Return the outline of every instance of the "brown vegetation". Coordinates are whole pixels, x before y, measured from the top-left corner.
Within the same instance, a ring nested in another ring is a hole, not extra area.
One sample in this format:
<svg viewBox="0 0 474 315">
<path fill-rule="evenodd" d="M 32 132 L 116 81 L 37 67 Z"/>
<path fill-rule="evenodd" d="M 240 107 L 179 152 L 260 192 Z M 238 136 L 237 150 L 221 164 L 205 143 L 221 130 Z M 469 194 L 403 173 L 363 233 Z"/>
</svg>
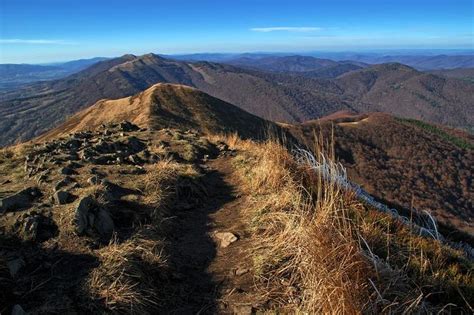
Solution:
<svg viewBox="0 0 474 315">
<path fill-rule="evenodd" d="M 100 62 L 85 70 L 61 80 L 33 84 L 17 90 L 0 94 L 0 146 L 27 140 L 39 135 L 63 122 L 70 116 L 102 99 L 113 99 L 127 97 L 143 91 L 157 83 L 172 83 L 192 86 L 265 119 L 293 123 L 318 118 L 339 110 L 354 110 L 359 112 L 382 111 L 407 117 L 469 129 L 473 123 L 471 119 L 474 115 L 471 110 L 473 87 L 471 83 L 419 72 L 406 66 L 392 64 L 373 66 L 348 73 L 335 79 L 325 80 L 311 77 L 326 76 L 352 69 L 353 65 L 337 65 L 320 73 L 306 73 L 309 77 L 287 73 L 270 73 L 239 68 L 229 65 L 204 62 L 191 63 L 166 59 L 152 54 L 138 56 L 128 55 Z"/>
</svg>

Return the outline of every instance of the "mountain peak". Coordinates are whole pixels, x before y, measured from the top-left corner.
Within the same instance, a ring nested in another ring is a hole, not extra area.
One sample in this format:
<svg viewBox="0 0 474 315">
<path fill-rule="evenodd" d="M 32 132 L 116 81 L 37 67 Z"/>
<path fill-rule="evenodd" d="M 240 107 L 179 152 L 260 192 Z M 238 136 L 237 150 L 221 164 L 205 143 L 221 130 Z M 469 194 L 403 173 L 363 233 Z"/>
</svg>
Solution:
<svg viewBox="0 0 474 315">
<path fill-rule="evenodd" d="M 60 126 L 42 136 L 37 140 L 48 140 L 75 132 L 94 129 L 103 124 L 114 123 L 127 120 L 143 128 L 159 129 L 164 128 L 194 129 L 206 133 L 223 133 L 236 132 L 246 138 L 257 138 L 265 133 L 265 128 L 271 123 L 255 116 L 233 105 L 211 96 L 199 90 L 185 85 L 165 83 L 158 83 L 133 96 L 113 100 L 103 99 L 75 115 Z"/>
</svg>

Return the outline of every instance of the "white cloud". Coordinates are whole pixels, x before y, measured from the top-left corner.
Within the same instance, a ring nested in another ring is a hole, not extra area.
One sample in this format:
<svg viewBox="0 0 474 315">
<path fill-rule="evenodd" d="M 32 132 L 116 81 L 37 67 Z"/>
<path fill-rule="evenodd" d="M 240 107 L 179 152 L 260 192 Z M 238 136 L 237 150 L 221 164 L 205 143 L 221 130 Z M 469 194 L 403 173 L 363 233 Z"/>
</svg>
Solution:
<svg viewBox="0 0 474 315">
<path fill-rule="evenodd" d="M 260 28 L 253 28 L 249 29 L 252 31 L 259 32 L 275 32 L 279 31 L 290 32 L 311 32 L 320 31 L 323 29 L 320 27 L 264 27 Z"/>
<path fill-rule="evenodd" d="M 74 45 L 78 43 L 62 40 L 56 40 L 36 39 L 0 39 L 0 44 L 23 44 L 44 45 Z"/>
</svg>

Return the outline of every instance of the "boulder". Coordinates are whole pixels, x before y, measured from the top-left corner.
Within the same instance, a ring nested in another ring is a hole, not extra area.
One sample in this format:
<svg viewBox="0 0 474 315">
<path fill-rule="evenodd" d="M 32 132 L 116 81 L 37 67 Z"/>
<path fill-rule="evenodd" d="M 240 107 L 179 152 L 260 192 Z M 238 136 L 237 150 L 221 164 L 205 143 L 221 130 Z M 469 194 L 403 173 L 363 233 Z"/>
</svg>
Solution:
<svg viewBox="0 0 474 315">
<path fill-rule="evenodd" d="M 79 235 L 84 235 L 89 225 L 89 221 L 88 214 L 89 216 L 89 211 L 91 211 L 94 204 L 94 200 L 92 196 L 88 196 L 86 197 L 85 197 L 80 200 L 76 209 L 75 215 L 75 219 L 76 233 Z"/>
<path fill-rule="evenodd" d="M 23 208 L 26 208 L 30 206 L 32 201 L 41 195 L 41 193 L 38 188 L 34 187 L 30 187 L 23 190 L 13 195 L 4 198 L 0 200 L 0 214 L 8 210 L 15 210 Z"/>
<path fill-rule="evenodd" d="M 138 152 L 144 150 L 146 147 L 146 145 L 136 137 L 132 136 L 127 138 L 126 144 L 131 151 L 136 152 Z"/>
<path fill-rule="evenodd" d="M 59 171 L 60 174 L 67 175 L 77 175 L 77 173 L 73 168 L 67 167 L 62 167 Z"/>
<path fill-rule="evenodd" d="M 104 210 L 105 209 L 100 209 L 96 215 L 94 219 L 94 227 L 101 237 L 107 238 L 111 236 L 115 228 L 114 223 L 108 211 Z"/>
<path fill-rule="evenodd" d="M 22 214 L 17 220 L 14 226 L 17 233 L 20 238 L 27 241 L 43 242 L 57 235 L 58 229 L 56 224 L 51 217 L 51 213 L 47 213 L 46 209 L 43 209 L 42 213 L 35 210 L 29 211 Z"/>
<path fill-rule="evenodd" d="M 87 196 L 79 201 L 76 211 L 75 218 L 76 232 L 78 235 L 82 235 L 87 234 L 91 236 L 97 234 L 101 237 L 106 239 L 110 238 L 114 230 L 115 226 L 113 220 L 110 215 L 108 211 L 96 204 L 92 196 Z"/>
<path fill-rule="evenodd" d="M 57 191 L 64 187 L 68 186 L 70 184 L 75 181 L 71 178 L 72 177 L 66 176 L 66 177 L 58 182 L 57 183 L 54 188 L 55 191 Z"/>
<path fill-rule="evenodd" d="M 126 132 L 135 131 L 139 130 L 139 127 L 133 124 L 128 121 L 124 121 L 119 124 L 119 129 L 122 131 Z"/>
<path fill-rule="evenodd" d="M 73 138 L 69 140 L 65 143 L 65 145 L 66 147 L 72 149 L 77 149 L 81 147 L 81 141 L 79 139 Z"/>
<path fill-rule="evenodd" d="M 25 239 L 33 241 L 37 239 L 38 235 L 39 228 L 41 221 L 42 217 L 38 214 L 34 214 L 25 218 L 23 224 L 23 230 L 22 232 Z"/>
<path fill-rule="evenodd" d="M 70 193 L 66 191 L 60 190 L 56 192 L 55 192 L 53 196 L 53 199 L 56 204 L 61 205 L 66 204 L 70 202 L 74 199 L 74 196 Z"/>
</svg>

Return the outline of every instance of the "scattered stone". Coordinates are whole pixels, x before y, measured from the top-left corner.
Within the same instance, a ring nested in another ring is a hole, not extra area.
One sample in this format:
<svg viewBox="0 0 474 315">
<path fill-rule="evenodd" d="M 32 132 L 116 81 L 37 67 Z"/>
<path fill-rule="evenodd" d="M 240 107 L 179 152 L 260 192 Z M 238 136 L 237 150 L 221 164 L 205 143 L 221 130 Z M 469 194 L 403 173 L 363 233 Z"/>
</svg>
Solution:
<svg viewBox="0 0 474 315">
<path fill-rule="evenodd" d="M 76 209 L 75 221 L 76 229 L 76 234 L 81 235 L 87 234 L 91 236 L 97 233 L 103 238 L 109 238 L 112 234 L 115 227 L 112 219 L 108 211 L 100 207 L 94 202 L 94 198 L 92 196 L 88 196 L 81 199 Z"/>
<path fill-rule="evenodd" d="M 227 151 L 229 149 L 228 145 L 222 142 L 217 145 L 217 149 L 219 149 L 219 151 Z"/>
<path fill-rule="evenodd" d="M 119 125 L 120 130 L 126 132 L 135 131 L 139 130 L 139 127 L 133 124 L 128 121 L 123 121 L 125 122 L 121 122 Z"/>
<path fill-rule="evenodd" d="M 141 164 L 144 162 L 136 155 L 131 155 L 128 157 L 128 161 L 131 163 L 136 165 L 137 164 Z"/>
<path fill-rule="evenodd" d="M 144 150 L 146 147 L 146 145 L 136 137 L 132 136 L 130 137 L 128 137 L 126 144 L 133 152 L 138 152 Z"/>
<path fill-rule="evenodd" d="M 67 175 L 77 175 L 77 172 L 73 169 L 69 167 L 62 167 L 59 171 L 60 174 Z"/>
<path fill-rule="evenodd" d="M 32 201 L 41 195 L 41 193 L 38 188 L 34 187 L 30 187 L 23 190 L 13 195 L 7 197 L 0 200 L 0 214 L 8 210 L 15 210 L 23 208 L 29 207 Z"/>
<path fill-rule="evenodd" d="M 216 232 L 215 235 L 216 239 L 219 240 L 221 249 L 222 248 L 226 248 L 227 247 L 238 240 L 238 237 L 234 234 L 230 232 Z"/>
<path fill-rule="evenodd" d="M 70 202 L 74 199 L 74 196 L 70 193 L 66 191 L 60 190 L 53 195 L 53 199 L 56 204 L 61 205 L 66 204 Z"/>
<path fill-rule="evenodd" d="M 67 168 L 74 169 L 82 167 L 82 165 L 76 162 L 70 161 L 66 166 Z"/>
<path fill-rule="evenodd" d="M 76 209 L 75 218 L 76 231 L 78 235 L 82 235 L 85 234 L 89 224 L 89 217 L 88 219 L 89 211 L 91 210 L 94 203 L 94 200 L 92 196 L 88 196 L 81 199 Z"/>
<path fill-rule="evenodd" d="M 24 260 L 20 258 L 18 258 L 7 262 L 7 266 L 9 270 L 10 274 L 12 278 L 15 278 L 19 271 L 26 265 Z"/>
<path fill-rule="evenodd" d="M 64 187 L 68 186 L 70 184 L 75 181 L 71 178 L 72 177 L 66 176 L 65 178 L 61 180 L 55 185 L 54 190 L 57 191 Z"/>
<path fill-rule="evenodd" d="M 240 268 L 242 267 L 238 268 L 235 270 L 235 274 L 236 276 L 240 276 L 245 274 L 249 272 L 249 269 L 247 268 Z"/>
<path fill-rule="evenodd" d="M 49 217 L 44 216 L 44 215 L 33 210 L 29 212 L 24 213 L 19 218 L 15 224 L 15 228 L 19 234 L 22 239 L 29 241 L 37 241 L 41 242 L 49 239 L 57 234 L 58 228 L 54 221 Z"/>
<path fill-rule="evenodd" d="M 95 175 L 93 176 L 92 176 L 87 179 L 87 183 L 91 184 L 92 185 L 96 185 L 100 183 L 102 179 L 103 178 L 99 175 Z"/>
<path fill-rule="evenodd" d="M 30 240 L 36 240 L 38 236 L 38 232 L 41 219 L 41 215 L 35 214 L 30 216 L 29 216 L 24 219 L 23 228 L 23 235 L 25 239 Z"/>
<path fill-rule="evenodd" d="M 97 231 L 100 235 L 104 237 L 108 237 L 111 236 L 115 228 L 114 223 L 108 211 L 105 210 L 101 208 L 97 214 L 95 219 L 94 220 L 94 226 Z"/>
<path fill-rule="evenodd" d="M 11 315 L 27 315 L 27 311 L 26 313 L 21 306 L 17 304 L 13 306 Z"/>
</svg>

